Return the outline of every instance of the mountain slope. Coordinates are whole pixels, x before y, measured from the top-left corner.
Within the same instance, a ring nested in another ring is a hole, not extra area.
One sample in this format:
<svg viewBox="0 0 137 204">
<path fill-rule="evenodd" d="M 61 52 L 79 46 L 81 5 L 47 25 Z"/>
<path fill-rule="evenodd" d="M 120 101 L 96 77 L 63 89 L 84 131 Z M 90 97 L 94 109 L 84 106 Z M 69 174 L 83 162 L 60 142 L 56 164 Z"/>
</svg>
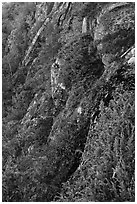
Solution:
<svg viewBox="0 0 137 204">
<path fill-rule="evenodd" d="M 62 202 L 97 201 L 134 201 L 134 171 L 135 167 L 134 158 L 135 147 L 134 92 L 135 44 L 135 27 L 134 18 L 135 7 L 134 3 L 123 2 L 117 3 L 93 3 L 59 2 L 31 3 L 17 3 L 3 4 L 3 71 L 3 202 L 58 201 Z"/>
</svg>

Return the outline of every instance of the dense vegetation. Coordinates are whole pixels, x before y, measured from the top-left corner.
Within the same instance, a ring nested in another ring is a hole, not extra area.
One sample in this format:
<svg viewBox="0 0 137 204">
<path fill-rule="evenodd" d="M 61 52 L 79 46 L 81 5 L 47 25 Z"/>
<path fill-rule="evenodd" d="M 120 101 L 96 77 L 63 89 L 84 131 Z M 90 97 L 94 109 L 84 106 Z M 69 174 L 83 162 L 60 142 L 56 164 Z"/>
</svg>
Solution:
<svg viewBox="0 0 137 204">
<path fill-rule="evenodd" d="M 134 79 L 135 57 L 135 28 L 134 15 L 135 7 L 134 3 L 90 2 L 56 2 L 34 2 L 2 3 L 2 99 L 3 111 L 2 161 L 3 171 L 2 196 L 4 202 L 38 202 L 42 201 L 75 202 L 101 201 L 108 202 L 135 201 L 135 105 L 134 95 L 135 83 Z"/>
</svg>

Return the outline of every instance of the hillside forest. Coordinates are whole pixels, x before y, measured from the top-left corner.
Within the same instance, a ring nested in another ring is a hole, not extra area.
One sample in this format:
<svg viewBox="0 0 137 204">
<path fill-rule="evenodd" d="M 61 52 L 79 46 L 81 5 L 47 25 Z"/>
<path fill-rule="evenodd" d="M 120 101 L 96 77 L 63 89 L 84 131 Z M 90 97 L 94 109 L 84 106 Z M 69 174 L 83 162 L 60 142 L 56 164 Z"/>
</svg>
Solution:
<svg viewBox="0 0 137 204">
<path fill-rule="evenodd" d="M 2 9 L 2 202 L 135 202 L 135 197 L 135 75 L 135 2 L 2 2 Z"/>
</svg>

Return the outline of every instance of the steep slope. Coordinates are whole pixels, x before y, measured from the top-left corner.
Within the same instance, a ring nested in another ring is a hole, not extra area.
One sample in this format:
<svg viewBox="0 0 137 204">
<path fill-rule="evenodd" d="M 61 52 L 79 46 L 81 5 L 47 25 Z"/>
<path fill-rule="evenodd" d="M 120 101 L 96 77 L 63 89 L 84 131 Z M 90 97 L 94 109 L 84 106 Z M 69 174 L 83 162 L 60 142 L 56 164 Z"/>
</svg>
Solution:
<svg viewBox="0 0 137 204">
<path fill-rule="evenodd" d="M 50 2 L 52 3 L 20 4 L 13 3 L 10 7 L 3 7 L 3 11 L 14 8 L 13 22 L 19 20 L 20 24 L 4 35 L 3 76 L 3 98 L 3 201 L 15 202 L 44 201 L 70 201 L 74 202 L 81 201 L 134 201 L 134 171 L 135 167 L 134 160 L 134 78 L 135 58 L 134 3 L 94 3 Z M 15 48 L 18 55 L 16 63 L 12 65 L 12 55 Z M 22 17 L 17 12 L 18 7 L 23 8 Z M 7 26 L 5 11 L 2 23 Z M 11 71 L 9 75 L 6 63 L 7 59 Z M 21 37 L 26 35 L 25 42 L 21 42 Z M 10 78 L 13 83 L 8 84 Z"/>
</svg>

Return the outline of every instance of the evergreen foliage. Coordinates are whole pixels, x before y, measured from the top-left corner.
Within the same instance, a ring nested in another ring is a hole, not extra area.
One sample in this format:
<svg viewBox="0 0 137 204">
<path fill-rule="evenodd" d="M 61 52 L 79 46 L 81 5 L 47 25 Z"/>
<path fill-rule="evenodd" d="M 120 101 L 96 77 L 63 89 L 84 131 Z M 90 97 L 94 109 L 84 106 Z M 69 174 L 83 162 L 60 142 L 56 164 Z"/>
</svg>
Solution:
<svg viewBox="0 0 137 204">
<path fill-rule="evenodd" d="M 3 111 L 2 160 L 3 171 L 2 192 L 3 202 L 46 202 L 50 201 L 67 202 L 91 202 L 95 201 L 102 202 L 135 202 L 135 99 L 134 95 L 135 83 L 134 59 L 132 64 L 127 61 L 134 58 L 135 31 L 134 26 L 134 3 L 92 2 L 33 2 L 12 2 L 2 4 L 2 83 Z M 82 34 L 82 23 L 86 16 L 89 30 Z M 55 76 L 54 93 L 51 73 Z"/>
</svg>

